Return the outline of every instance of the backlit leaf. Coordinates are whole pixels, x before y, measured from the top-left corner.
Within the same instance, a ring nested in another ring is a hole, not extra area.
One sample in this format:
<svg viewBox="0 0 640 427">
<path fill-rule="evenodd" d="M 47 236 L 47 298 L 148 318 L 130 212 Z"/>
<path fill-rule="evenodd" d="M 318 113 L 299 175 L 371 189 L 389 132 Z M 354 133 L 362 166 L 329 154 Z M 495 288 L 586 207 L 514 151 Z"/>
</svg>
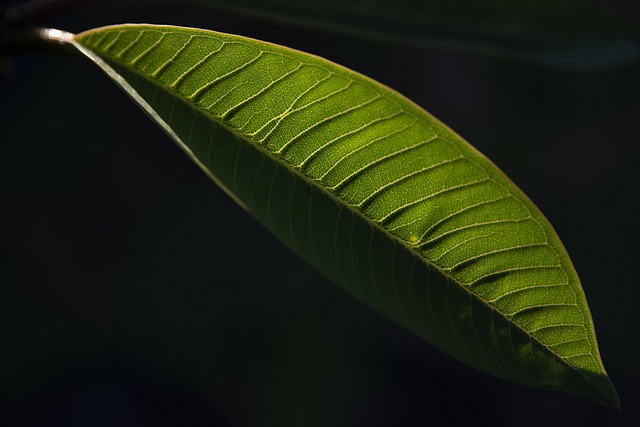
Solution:
<svg viewBox="0 0 640 427">
<path fill-rule="evenodd" d="M 432 116 L 396 92 L 361 75 L 320 58 L 264 42 L 202 30 L 150 25 L 123 25 L 96 29 L 74 36 L 52 32 L 49 37 L 72 43 L 114 79 L 176 142 L 206 174 L 286 244 L 346 290 L 415 332 L 432 344 L 471 366 L 516 382 L 578 393 L 617 407 L 618 399 L 601 363 L 589 310 L 576 271 L 552 227 L 527 197 L 484 156 Z M 269 249 L 247 245 L 247 259 Z"/>
</svg>

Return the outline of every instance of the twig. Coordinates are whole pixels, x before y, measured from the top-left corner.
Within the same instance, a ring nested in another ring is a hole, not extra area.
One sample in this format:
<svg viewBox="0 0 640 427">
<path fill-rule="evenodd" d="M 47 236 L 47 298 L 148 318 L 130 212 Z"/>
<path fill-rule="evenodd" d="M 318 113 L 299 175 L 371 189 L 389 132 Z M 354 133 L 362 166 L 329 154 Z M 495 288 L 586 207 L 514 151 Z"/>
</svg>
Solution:
<svg viewBox="0 0 640 427">
<path fill-rule="evenodd" d="M 33 0 L 29 2 L 9 8 L 6 12 L 6 18 L 9 22 L 18 23 L 27 23 L 31 24 L 45 20 L 79 6 L 97 2 L 102 0 Z"/>
</svg>

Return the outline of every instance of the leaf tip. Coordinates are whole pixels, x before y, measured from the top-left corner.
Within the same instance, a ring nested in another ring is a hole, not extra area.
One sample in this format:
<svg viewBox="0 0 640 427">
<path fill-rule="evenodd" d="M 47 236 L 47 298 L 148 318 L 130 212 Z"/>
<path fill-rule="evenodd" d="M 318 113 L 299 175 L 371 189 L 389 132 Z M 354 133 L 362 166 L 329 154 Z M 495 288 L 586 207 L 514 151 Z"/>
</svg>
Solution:
<svg viewBox="0 0 640 427">
<path fill-rule="evenodd" d="M 604 405 L 617 410 L 618 411 L 622 411 L 621 403 L 620 398 L 610 378 L 605 374 L 600 377 L 601 383 L 601 387 L 598 387 L 599 395 L 596 399 L 594 396 L 594 400 Z"/>
</svg>

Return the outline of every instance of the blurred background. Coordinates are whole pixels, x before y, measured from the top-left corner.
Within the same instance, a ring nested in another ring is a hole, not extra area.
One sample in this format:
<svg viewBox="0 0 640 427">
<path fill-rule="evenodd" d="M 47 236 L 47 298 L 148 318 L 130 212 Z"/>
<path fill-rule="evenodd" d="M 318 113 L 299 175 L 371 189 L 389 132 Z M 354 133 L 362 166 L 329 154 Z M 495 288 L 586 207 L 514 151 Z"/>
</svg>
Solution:
<svg viewBox="0 0 640 427">
<path fill-rule="evenodd" d="M 39 52 L 0 59 L 0 426 L 421 426 L 425 425 L 640 426 L 640 319 L 638 269 L 640 154 L 640 67 L 638 61 L 615 61 L 597 66 L 560 66 L 469 51 L 389 43 L 281 23 L 199 5 L 105 2 L 42 18 L 37 24 L 78 32 L 101 25 L 129 22 L 165 23 L 206 28 L 258 38 L 318 54 L 370 76 L 400 91 L 439 118 L 489 157 L 529 195 L 551 221 L 571 255 L 591 307 L 604 363 L 623 400 L 621 413 L 581 397 L 515 385 L 467 368 L 355 300 L 303 263 L 206 178 L 144 114 L 92 64 L 79 58 Z M 635 2 L 607 1 L 606 10 L 640 26 L 640 8 Z"/>
</svg>

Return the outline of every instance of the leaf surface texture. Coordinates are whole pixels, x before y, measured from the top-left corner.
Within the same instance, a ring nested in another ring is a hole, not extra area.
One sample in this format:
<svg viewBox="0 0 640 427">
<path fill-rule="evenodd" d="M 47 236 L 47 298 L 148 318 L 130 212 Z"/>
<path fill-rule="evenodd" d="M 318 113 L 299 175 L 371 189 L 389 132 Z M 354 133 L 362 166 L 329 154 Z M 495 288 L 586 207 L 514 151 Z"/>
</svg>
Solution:
<svg viewBox="0 0 640 427">
<path fill-rule="evenodd" d="M 260 41 L 202 30 L 150 25 L 125 25 L 96 29 L 78 35 L 72 42 L 120 84 L 143 108 L 214 181 L 293 250 L 349 292 L 409 328 L 434 345 L 473 367 L 519 383 L 576 392 L 615 407 L 619 401 L 601 363 L 590 314 L 577 274 L 555 232 L 535 206 L 490 161 L 431 115 L 389 88 L 321 58 Z M 258 256 L 265 248 L 255 248 L 248 242 L 246 256 Z"/>
</svg>

